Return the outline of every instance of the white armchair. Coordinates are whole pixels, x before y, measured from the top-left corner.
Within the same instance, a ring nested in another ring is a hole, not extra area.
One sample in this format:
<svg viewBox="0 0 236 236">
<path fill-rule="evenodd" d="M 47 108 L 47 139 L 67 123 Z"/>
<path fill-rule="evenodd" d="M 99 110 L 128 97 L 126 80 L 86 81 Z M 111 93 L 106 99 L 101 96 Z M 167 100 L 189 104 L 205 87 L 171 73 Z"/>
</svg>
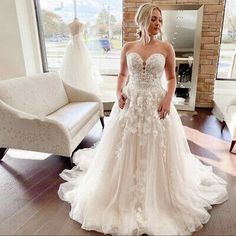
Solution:
<svg viewBox="0 0 236 236">
<path fill-rule="evenodd" d="M 100 118 L 103 127 L 104 127 L 103 116 L 103 105 L 100 99 L 95 95 L 72 87 L 64 83 L 59 77 L 57 73 L 45 73 L 36 75 L 6 80 L 0 82 L 0 160 L 5 155 L 8 148 L 13 148 L 50 153 L 65 156 L 72 157 L 74 151 L 78 145 Z"/>
<path fill-rule="evenodd" d="M 226 111 L 224 115 L 224 119 L 223 124 L 221 131 L 222 133 L 224 128 L 227 124 L 227 126 L 231 136 L 232 142 L 231 140 L 230 151 L 232 153 L 234 153 L 233 150 L 234 147 L 236 142 L 236 98 L 235 98 L 231 100 L 227 106 Z"/>
<path fill-rule="evenodd" d="M 214 91 L 214 104 L 212 112 L 216 117 L 218 120 L 222 122 L 222 127 L 221 131 L 223 134 L 224 127 L 227 125 L 231 138 L 231 144 L 229 148 L 229 151 L 234 154 L 236 154 L 234 147 L 236 142 L 236 83 L 233 81 L 228 81 L 221 80 L 217 81 L 216 80 Z"/>
</svg>

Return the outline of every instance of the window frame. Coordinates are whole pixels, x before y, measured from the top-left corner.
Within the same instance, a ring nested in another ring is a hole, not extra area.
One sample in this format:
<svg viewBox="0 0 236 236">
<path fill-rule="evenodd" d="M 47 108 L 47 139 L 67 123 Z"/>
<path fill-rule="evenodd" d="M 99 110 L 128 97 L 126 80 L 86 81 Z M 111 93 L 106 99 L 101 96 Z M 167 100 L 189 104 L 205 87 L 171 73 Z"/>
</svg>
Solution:
<svg viewBox="0 0 236 236">
<path fill-rule="evenodd" d="M 220 58 L 220 53 L 222 41 L 223 34 L 223 30 L 224 22 L 226 11 L 226 4 L 227 0 L 225 0 L 224 8 L 223 13 L 223 18 L 221 26 L 221 30 L 220 41 L 220 46 L 219 55 L 218 59 L 217 66 L 216 80 L 221 81 L 236 81 L 236 78 L 232 78 L 232 79 L 222 77 L 218 77 L 218 70 Z"/>
<path fill-rule="evenodd" d="M 44 32 L 42 24 L 41 9 L 40 4 L 40 0 L 34 0 L 35 16 L 36 16 L 37 28 L 39 41 L 40 49 L 41 58 L 43 70 L 43 72 L 49 72 L 48 65 L 46 50 L 46 47 L 44 37 Z"/>
</svg>

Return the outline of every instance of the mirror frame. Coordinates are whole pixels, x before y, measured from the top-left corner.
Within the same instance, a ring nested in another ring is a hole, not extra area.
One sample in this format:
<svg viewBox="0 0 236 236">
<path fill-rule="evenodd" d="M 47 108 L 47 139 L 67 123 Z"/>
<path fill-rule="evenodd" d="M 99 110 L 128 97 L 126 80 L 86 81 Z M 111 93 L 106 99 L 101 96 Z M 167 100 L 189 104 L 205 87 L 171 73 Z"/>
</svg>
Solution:
<svg viewBox="0 0 236 236">
<path fill-rule="evenodd" d="M 194 40 L 194 47 L 193 58 L 194 56 L 192 71 L 191 86 L 189 104 L 184 105 L 174 104 L 176 108 L 176 109 L 181 110 L 195 111 L 196 98 L 197 90 L 197 83 L 199 71 L 200 54 L 201 38 L 202 31 L 203 15 L 203 10 L 204 6 L 202 5 L 159 5 L 160 9 L 165 11 L 166 10 L 197 10 L 197 20 L 195 33 Z"/>
</svg>

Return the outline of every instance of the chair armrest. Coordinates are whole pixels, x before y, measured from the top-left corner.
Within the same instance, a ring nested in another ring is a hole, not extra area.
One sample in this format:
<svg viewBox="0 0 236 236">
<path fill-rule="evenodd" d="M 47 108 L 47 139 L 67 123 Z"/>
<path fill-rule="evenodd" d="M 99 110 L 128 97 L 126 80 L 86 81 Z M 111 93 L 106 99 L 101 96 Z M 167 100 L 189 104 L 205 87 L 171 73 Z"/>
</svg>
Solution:
<svg viewBox="0 0 236 236">
<path fill-rule="evenodd" d="M 228 112 L 229 108 L 232 106 L 236 106 L 236 98 L 232 98 L 227 105 L 226 112 Z"/>
<path fill-rule="evenodd" d="M 103 117 L 104 115 L 103 104 L 100 98 L 94 94 L 92 93 L 87 92 L 83 90 L 78 89 L 67 84 L 63 81 L 63 82 L 65 89 L 66 93 L 68 97 L 69 102 L 98 102 L 100 107 L 100 117 Z"/>
<path fill-rule="evenodd" d="M 49 119 L 46 117 L 38 117 L 22 111 L 16 109 L 10 106 L 2 101 L 0 101 L 0 146 L 7 147 L 18 148 L 28 150 L 46 152 L 56 154 L 61 154 L 61 149 L 60 144 L 65 144 L 64 147 L 70 147 L 70 139 L 69 132 L 58 122 L 54 120 Z M 66 150 L 65 152 L 67 153 L 70 151 Z"/>
<path fill-rule="evenodd" d="M 228 106 L 232 105 L 236 105 L 236 97 L 234 98 L 232 98 L 229 103 Z"/>
</svg>

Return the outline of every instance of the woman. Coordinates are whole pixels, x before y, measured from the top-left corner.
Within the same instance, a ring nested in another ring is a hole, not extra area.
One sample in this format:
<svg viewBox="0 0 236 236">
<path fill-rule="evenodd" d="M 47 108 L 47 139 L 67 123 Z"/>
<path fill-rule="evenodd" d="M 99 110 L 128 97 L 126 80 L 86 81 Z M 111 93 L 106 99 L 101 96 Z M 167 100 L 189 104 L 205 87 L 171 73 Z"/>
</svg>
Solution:
<svg viewBox="0 0 236 236">
<path fill-rule="evenodd" d="M 212 172 L 212 168 L 204 165 L 195 157 L 191 153 L 187 143 L 182 125 L 177 112 L 171 101 L 175 90 L 175 61 L 174 50 L 170 44 L 159 41 L 154 37 L 161 31 L 162 21 L 161 10 L 155 5 L 148 3 L 142 5 L 137 12 L 136 21 L 140 29 L 140 40 L 126 44 L 122 50 L 120 71 L 118 79 L 117 92 L 118 101 L 113 107 L 110 118 L 100 142 L 95 149 L 80 150 L 75 160 L 79 165 L 70 171 L 65 171 L 60 175 L 69 182 L 60 185 L 59 196 L 64 200 L 70 202 L 72 207 L 70 217 L 82 224 L 82 228 L 117 235 L 138 235 L 142 234 L 159 235 L 182 235 L 189 234 L 199 229 L 209 220 L 210 216 L 207 210 L 211 209 L 211 205 L 222 203 L 227 199 L 226 182 Z M 167 92 L 161 87 L 161 77 L 164 70 L 168 81 Z M 84 162 L 93 158 L 90 166 Z M 125 83 L 129 73 L 129 83 Z"/>
</svg>

